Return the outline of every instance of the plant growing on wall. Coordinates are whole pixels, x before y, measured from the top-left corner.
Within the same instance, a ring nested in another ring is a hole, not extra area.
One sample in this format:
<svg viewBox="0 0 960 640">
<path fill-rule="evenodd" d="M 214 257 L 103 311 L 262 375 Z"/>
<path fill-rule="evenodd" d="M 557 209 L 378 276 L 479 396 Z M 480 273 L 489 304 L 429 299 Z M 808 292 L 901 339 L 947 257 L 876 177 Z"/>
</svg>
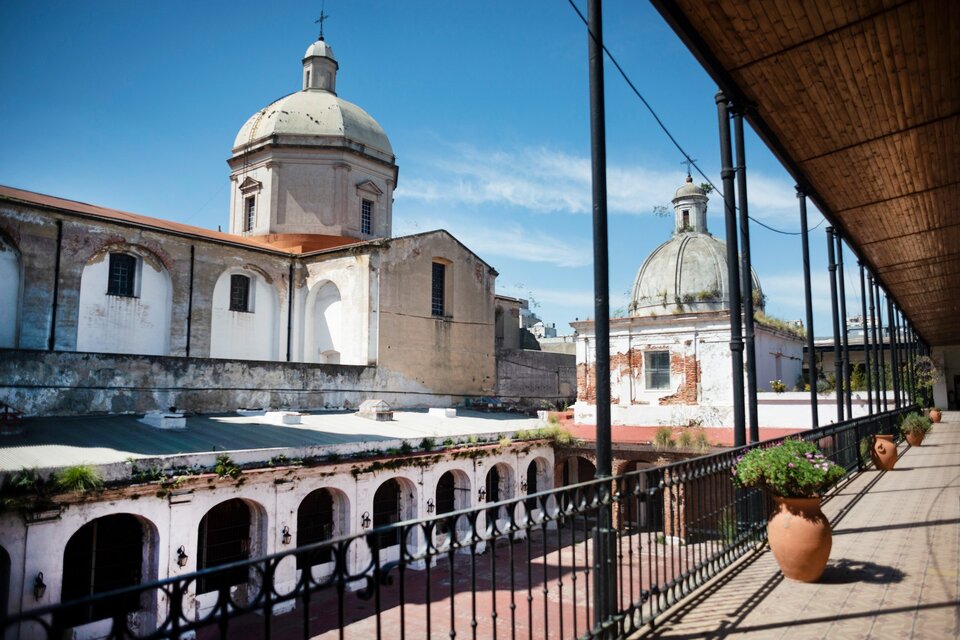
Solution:
<svg viewBox="0 0 960 640">
<path fill-rule="evenodd" d="M 672 429 L 667 426 L 657 428 L 652 443 L 655 449 L 660 450 L 668 448 L 673 444 Z"/>
<path fill-rule="evenodd" d="M 64 468 L 60 472 L 56 474 L 56 484 L 59 489 L 66 492 L 79 493 L 99 490 L 103 488 L 103 481 L 97 469 L 93 466 L 80 464 Z"/>
</svg>

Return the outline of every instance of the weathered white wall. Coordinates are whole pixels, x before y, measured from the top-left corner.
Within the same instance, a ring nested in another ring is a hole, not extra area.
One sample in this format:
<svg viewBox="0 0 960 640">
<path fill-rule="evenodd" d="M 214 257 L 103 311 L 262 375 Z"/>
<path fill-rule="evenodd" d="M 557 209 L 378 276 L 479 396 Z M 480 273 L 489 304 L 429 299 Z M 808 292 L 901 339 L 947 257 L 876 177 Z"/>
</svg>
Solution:
<svg viewBox="0 0 960 640">
<path fill-rule="evenodd" d="M 0 233 L 0 348 L 11 348 L 17 346 L 23 282 L 23 277 L 19 253 L 12 243 L 7 242 L 4 236 Z"/>
<path fill-rule="evenodd" d="M 233 268 L 223 272 L 217 280 L 213 290 L 210 347 L 210 357 L 252 360 L 278 360 L 280 339 L 279 323 L 280 311 L 276 288 L 260 274 L 250 269 Z M 229 310 L 230 298 L 231 275 L 246 275 L 250 280 L 250 312 L 239 312 Z"/>
<path fill-rule="evenodd" d="M 373 302 L 370 295 L 371 279 L 369 255 L 351 256 L 307 263 L 306 293 L 304 302 L 303 351 L 300 359 L 305 362 L 363 365 L 376 364 L 376 355 L 369 353 L 369 336 L 371 325 L 375 322 Z M 331 351 L 338 353 L 338 361 L 331 358 Z"/>
<path fill-rule="evenodd" d="M 780 380 L 787 385 L 787 389 L 793 390 L 801 373 L 802 367 L 804 346 L 801 338 L 775 331 L 760 325 L 756 325 L 755 336 L 755 343 L 757 374 L 757 386 L 759 390 L 772 390 L 770 383 L 774 380 Z"/>
<path fill-rule="evenodd" d="M 170 353 L 170 340 L 173 294 L 170 276 L 158 260 L 146 251 L 137 252 L 137 284 L 134 297 L 107 295 L 110 246 L 92 258 L 83 269 L 80 285 L 77 328 L 77 351 L 155 355 L 164 355 Z"/>
<path fill-rule="evenodd" d="M 505 470 L 504 497 L 522 495 L 519 486 L 531 461 L 538 463 L 538 490 L 552 489 L 554 451 L 548 444 L 488 449 L 485 457 L 456 459 L 449 453 L 441 453 L 438 462 L 426 467 L 418 466 L 415 459 L 395 470 L 354 473 L 354 464 L 362 470 L 366 463 L 268 469 L 245 472 L 242 482 L 210 475 L 184 477 L 175 493 L 157 495 L 158 484 L 133 485 L 106 491 L 98 495 L 57 497 L 65 506 L 57 519 L 26 524 L 17 512 L 0 513 L 0 540 L 12 560 L 7 612 L 13 613 L 58 602 L 62 590 L 64 549 L 69 539 L 84 525 L 100 517 L 121 513 L 133 514 L 146 525 L 145 580 L 174 577 L 197 570 L 199 524 L 204 515 L 215 506 L 232 498 L 241 498 L 251 509 L 251 557 L 292 549 L 297 539 L 297 512 L 305 496 L 321 488 L 332 489 L 337 497 L 336 536 L 362 533 L 360 514 L 373 512 L 373 498 L 378 486 L 395 477 L 403 485 L 402 514 L 405 519 L 425 517 L 427 500 L 436 501 L 436 487 L 441 475 L 451 469 L 470 491 L 458 493 L 458 509 L 480 506 L 477 488 L 484 486 L 485 474 L 496 464 Z M 281 562 L 275 578 L 281 591 L 294 586 L 297 574 L 294 562 Z M 361 572 L 369 562 L 365 545 L 352 545 L 348 560 L 350 572 Z M 211 598 L 189 591 L 184 604 L 202 611 Z M 41 570 L 48 590 L 39 602 L 33 596 L 33 580 Z M 177 564 L 177 549 L 182 545 L 189 560 L 183 568 Z M 288 527 L 292 537 L 291 546 L 282 544 L 283 527 Z M 156 602 L 154 611 L 161 620 L 165 614 L 165 602 Z M 484 528 L 483 514 L 477 527 Z M 398 556 L 396 548 L 386 555 Z"/>
</svg>

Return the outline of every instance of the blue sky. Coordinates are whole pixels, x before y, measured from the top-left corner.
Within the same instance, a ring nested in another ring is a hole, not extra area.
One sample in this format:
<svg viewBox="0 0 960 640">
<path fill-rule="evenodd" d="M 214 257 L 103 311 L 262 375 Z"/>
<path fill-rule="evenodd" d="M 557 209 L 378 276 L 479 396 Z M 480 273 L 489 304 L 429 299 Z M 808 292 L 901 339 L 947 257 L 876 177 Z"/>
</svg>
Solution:
<svg viewBox="0 0 960 640">
<path fill-rule="evenodd" d="M 571 320 L 593 316 L 587 55 L 586 30 L 566 0 L 492 1 L 410 0 L 328 0 L 326 35 L 339 60 L 338 95 L 361 106 L 385 127 L 401 168 L 394 209 L 395 235 L 446 227 L 500 272 L 497 292 L 532 299 L 539 315 L 565 333 Z M 61 2 L 0 2 L 0 120 L 4 128 L 0 170 L 2 184 L 210 228 L 227 227 L 229 150 L 237 131 L 250 115 L 276 98 L 300 88 L 300 57 L 316 36 L 320 2 L 183 1 L 135 2 L 116 0 Z M 673 220 L 651 215 L 655 205 L 667 205 L 686 175 L 681 156 L 608 62 L 606 84 L 611 308 L 624 307 L 637 269 L 649 252 L 669 237 Z M 719 185 L 719 156 L 714 84 L 655 11 L 643 1 L 607 0 L 604 7 L 606 44 L 681 143 Z M 754 266 L 768 299 L 768 312 L 787 319 L 804 317 L 799 236 L 782 236 L 752 225 Z M 755 136 L 748 132 L 747 154 L 751 215 L 772 226 L 793 232 L 800 228 L 792 180 Z M 811 234 L 817 335 L 829 334 L 829 304 L 823 224 Z M 724 237 L 719 196 L 712 195 L 708 223 L 713 234 Z M 859 309 L 859 285 L 848 253 L 848 306 Z M 810 226 L 822 219 L 811 207 Z"/>
</svg>

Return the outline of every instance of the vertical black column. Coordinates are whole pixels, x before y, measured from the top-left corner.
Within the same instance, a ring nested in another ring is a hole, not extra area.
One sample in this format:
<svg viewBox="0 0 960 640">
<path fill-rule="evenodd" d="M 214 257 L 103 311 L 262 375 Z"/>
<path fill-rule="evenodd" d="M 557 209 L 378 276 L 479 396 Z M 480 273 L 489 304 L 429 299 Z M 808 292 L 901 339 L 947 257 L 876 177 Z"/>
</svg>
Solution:
<svg viewBox="0 0 960 640">
<path fill-rule="evenodd" d="M 897 342 L 896 325 L 893 304 L 891 299 L 887 296 L 887 310 L 891 365 L 891 375 L 893 388 L 894 406 L 898 410 L 900 406 L 899 387 Z"/>
<path fill-rule="evenodd" d="M 876 306 L 875 303 L 876 285 L 874 277 L 871 275 L 869 279 L 869 299 L 873 348 L 873 379 L 875 384 L 877 413 L 881 413 L 885 410 L 881 403 L 881 388 L 882 384 L 879 366 L 880 358 L 880 350 L 882 347 L 879 342 L 877 326 Z"/>
<path fill-rule="evenodd" d="M 840 233 L 835 231 L 835 236 L 837 248 L 837 274 L 839 294 L 841 339 L 842 339 L 842 365 L 843 383 L 846 412 L 847 419 L 852 418 L 852 391 L 850 383 L 851 371 L 849 348 L 849 339 L 847 323 L 847 317 L 843 263 L 843 243 Z"/>
<path fill-rule="evenodd" d="M 608 247 L 603 59 L 602 16 L 601 0 L 588 0 L 588 52 L 589 66 L 594 261 L 596 376 L 596 437 L 597 477 L 610 477 L 612 472 L 610 420 L 609 321 Z M 594 596 L 594 628 L 598 630 L 614 616 L 616 602 L 616 559 L 612 527 L 612 504 L 609 499 L 610 483 L 602 483 L 599 487 L 601 506 L 598 510 L 598 520 L 594 538 L 594 568 L 596 572 Z M 601 637 L 607 637 L 609 633 L 601 632 Z"/>
<path fill-rule="evenodd" d="M 812 301 L 808 230 L 806 200 L 805 192 L 797 185 L 796 193 L 800 203 L 800 219 L 805 302 L 806 320 L 806 330 L 809 390 L 811 410 L 811 428 L 819 427 L 817 385 L 818 377 L 815 346 L 814 341 L 814 331 Z"/>
<path fill-rule="evenodd" d="M 51 307 L 51 313 L 50 328 L 48 338 L 48 351 L 54 351 L 56 348 L 56 333 L 58 317 L 59 282 L 60 278 L 63 226 L 63 220 L 57 220 L 56 224 L 57 228 L 56 245 L 55 261 L 53 273 L 53 281 Z"/>
<path fill-rule="evenodd" d="M 732 164 L 730 129 L 727 100 L 722 92 L 718 92 L 715 97 L 717 107 L 720 139 L 721 169 L 725 210 L 725 226 L 728 269 L 728 287 L 731 336 L 729 345 L 731 356 L 734 420 L 734 446 L 741 446 L 746 444 L 744 401 L 742 318 L 742 310 L 740 290 L 740 276 L 737 235 L 736 205 L 734 191 L 734 171 Z"/>
<path fill-rule="evenodd" d="M 740 271 L 743 313 L 744 339 L 746 358 L 747 382 L 747 413 L 750 442 L 759 442 L 759 432 L 757 396 L 756 361 L 755 347 L 753 287 L 749 232 L 749 220 L 742 111 L 741 107 L 734 107 L 733 115 L 736 156 L 737 196 L 739 209 L 740 247 Z"/>
<path fill-rule="evenodd" d="M 882 316 L 883 310 L 883 305 L 881 301 L 881 296 L 882 290 L 878 283 L 876 283 L 877 293 L 877 316 L 878 330 L 881 336 L 880 349 L 880 372 L 881 389 L 880 389 L 883 405 L 883 411 L 889 411 L 888 404 L 886 378 L 887 373 L 886 364 L 885 345 L 889 345 L 889 339 L 884 336 L 883 329 L 883 320 Z"/>
<path fill-rule="evenodd" d="M 837 266 L 835 261 L 834 238 L 834 227 L 827 226 L 826 231 L 828 250 L 828 265 L 830 284 L 832 319 L 834 341 L 835 373 L 835 386 L 837 413 L 837 422 L 844 421 L 843 384 L 843 368 L 841 344 L 837 299 Z"/>
<path fill-rule="evenodd" d="M 865 273 L 862 261 L 858 261 L 860 280 L 860 291 L 863 336 L 864 368 L 865 372 L 868 406 L 868 412 L 873 415 L 874 411 L 873 404 L 872 381 L 872 373 L 870 367 L 870 350 L 869 329 L 867 311 L 867 303 L 865 281 Z"/>
<path fill-rule="evenodd" d="M 186 335 L 185 356 L 190 358 L 191 352 L 192 318 L 195 270 L 195 246 L 191 244 L 190 249 L 190 268 L 189 279 L 188 302 L 186 325 Z"/>
</svg>

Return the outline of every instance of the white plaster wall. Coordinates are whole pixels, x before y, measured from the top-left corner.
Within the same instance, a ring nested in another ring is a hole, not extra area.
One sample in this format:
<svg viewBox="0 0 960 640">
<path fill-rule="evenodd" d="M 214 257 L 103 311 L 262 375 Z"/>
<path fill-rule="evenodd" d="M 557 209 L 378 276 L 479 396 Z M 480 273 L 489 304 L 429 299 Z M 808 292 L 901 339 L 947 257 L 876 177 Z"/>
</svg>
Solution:
<svg viewBox="0 0 960 640">
<path fill-rule="evenodd" d="M 280 315 L 278 297 L 275 287 L 254 271 L 234 268 L 223 272 L 218 278 L 213 291 L 211 318 L 210 357 L 250 360 L 278 360 L 281 337 L 278 328 L 278 319 Z M 230 279 L 235 273 L 250 278 L 250 304 L 252 312 L 230 311 Z"/>
<path fill-rule="evenodd" d="M 136 297 L 113 296 L 106 294 L 109 270 L 109 255 L 106 251 L 99 254 L 85 266 L 81 278 L 78 308 L 77 337 L 77 351 L 86 352 L 121 353 L 148 355 L 168 355 L 170 350 L 170 334 L 172 310 L 172 284 L 168 272 L 155 261 L 138 256 L 137 275 L 139 292 Z"/>
<path fill-rule="evenodd" d="M 371 279 L 368 256 L 350 256 L 307 264 L 307 293 L 304 303 L 303 318 L 303 351 L 300 355 L 300 362 L 324 362 L 319 356 L 331 346 L 339 352 L 339 364 L 364 365 L 371 364 L 369 344 L 373 310 L 370 293 Z M 334 289 L 339 293 L 339 303 L 336 300 Z"/>
<path fill-rule="evenodd" d="M 770 382 L 779 379 L 785 384 L 789 390 L 793 390 L 802 370 L 803 344 L 801 338 L 796 338 L 772 331 L 758 325 L 755 332 L 755 344 L 757 379 L 758 390 L 771 390 Z M 778 358 L 780 363 L 778 376 L 777 363 Z"/>
<path fill-rule="evenodd" d="M 0 235 L 0 348 L 15 348 L 18 344 L 18 334 L 23 282 L 23 277 L 19 252 Z"/>
</svg>

